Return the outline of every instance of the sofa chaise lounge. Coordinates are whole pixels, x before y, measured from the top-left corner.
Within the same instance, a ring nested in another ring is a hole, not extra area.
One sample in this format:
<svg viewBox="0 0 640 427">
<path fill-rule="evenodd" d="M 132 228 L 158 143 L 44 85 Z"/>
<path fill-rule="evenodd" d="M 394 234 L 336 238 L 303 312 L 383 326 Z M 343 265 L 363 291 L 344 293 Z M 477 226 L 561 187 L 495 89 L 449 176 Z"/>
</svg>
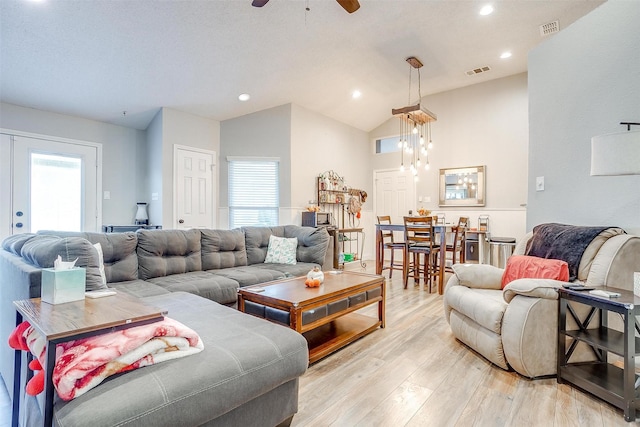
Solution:
<svg viewBox="0 0 640 427">
<path fill-rule="evenodd" d="M 308 363 L 307 343 L 304 337 L 288 328 L 239 312 L 233 308 L 238 288 L 305 273 L 323 263 L 329 240 L 328 233 L 322 229 L 288 225 L 275 227 L 248 227 L 232 230 L 145 230 L 123 234 L 44 232 L 33 235 L 12 236 L 4 241 L 0 257 L 0 331 L 4 342 L 15 326 L 15 311 L 11 301 L 40 296 L 41 269 L 48 266 L 58 254 L 71 259 L 78 258 L 78 265 L 87 268 L 87 288 L 101 286 L 100 267 L 94 243 L 100 243 L 106 280 L 109 287 L 140 298 L 147 303 L 167 311 L 168 315 L 195 330 L 203 341 L 205 349 L 198 354 L 111 377 L 97 387 L 70 402 L 56 401 L 54 408 L 54 424 L 61 426 L 86 425 L 87 419 L 95 426 L 132 425 L 225 425 L 275 425 L 290 422 L 297 409 L 298 379 L 306 370 Z M 264 263 L 271 235 L 298 239 L 295 265 Z M 1 347 L 1 373 L 10 392 L 13 379 L 13 351 L 4 343 Z M 35 399 L 29 398 L 24 403 L 27 425 L 41 416 Z"/>
</svg>

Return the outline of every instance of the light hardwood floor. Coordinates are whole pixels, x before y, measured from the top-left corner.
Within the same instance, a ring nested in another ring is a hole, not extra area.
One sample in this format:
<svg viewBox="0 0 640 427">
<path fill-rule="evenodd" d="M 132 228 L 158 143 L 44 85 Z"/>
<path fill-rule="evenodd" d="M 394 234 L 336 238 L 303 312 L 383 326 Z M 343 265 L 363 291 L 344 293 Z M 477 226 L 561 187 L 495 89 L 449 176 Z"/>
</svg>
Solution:
<svg viewBox="0 0 640 427">
<path fill-rule="evenodd" d="M 423 285 L 414 286 L 410 278 L 408 289 L 404 290 L 400 272 L 394 272 L 393 281 L 387 281 L 386 328 L 378 330 L 311 366 L 300 380 L 299 411 L 293 419 L 293 426 L 582 426 L 627 426 L 620 410 L 570 386 L 557 384 L 556 379 L 529 380 L 513 372 L 507 372 L 495 366 L 453 338 L 443 314 L 442 297 L 424 290 Z M 365 271 L 373 272 L 373 261 Z M 374 315 L 374 308 L 366 308 Z"/>
</svg>

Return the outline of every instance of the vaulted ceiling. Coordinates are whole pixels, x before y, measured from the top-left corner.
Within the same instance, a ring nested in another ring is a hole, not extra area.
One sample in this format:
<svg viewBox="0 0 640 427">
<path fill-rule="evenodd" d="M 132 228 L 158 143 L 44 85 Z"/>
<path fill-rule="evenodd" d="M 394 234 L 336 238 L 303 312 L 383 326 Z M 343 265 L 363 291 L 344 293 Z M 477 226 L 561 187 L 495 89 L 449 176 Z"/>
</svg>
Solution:
<svg viewBox="0 0 640 427">
<path fill-rule="evenodd" d="M 540 26 L 558 20 L 560 31 L 604 2 L 600 0 L 514 0 L 492 1 L 430 0 L 360 0 L 361 8 L 353 14 L 346 13 L 336 2 L 328 0 L 272 0 L 262 8 L 251 7 L 251 0 L 41 0 L 0 0 L 0 98 L 3 102 L 97 120 L 144 130 L 161 106 L 221 121 L 282 104 L 294 103 L 368 132 L 389 118 L 391 109 L 417 101 L 416 73 L 410 95 L 408 56 L 416 56 L 425 64 L 421 71 L 421 92 L 423 96 L 527 71 L 528 50 L 554 36 L 541 36 Z M 483 17 L 478 12 L 486 2 L 494 5 L 494 13 Z M 466 72 L 487 65 L 491 70 L 470 76 Z M 237 100 L 240 93 L 252 95 L 247 103 Z M 499 59 L 504 50 L 513 53 L 509 59 Z M 359 99 L 352 99 L 354 89 L 363 93 Z"/>
</svg>

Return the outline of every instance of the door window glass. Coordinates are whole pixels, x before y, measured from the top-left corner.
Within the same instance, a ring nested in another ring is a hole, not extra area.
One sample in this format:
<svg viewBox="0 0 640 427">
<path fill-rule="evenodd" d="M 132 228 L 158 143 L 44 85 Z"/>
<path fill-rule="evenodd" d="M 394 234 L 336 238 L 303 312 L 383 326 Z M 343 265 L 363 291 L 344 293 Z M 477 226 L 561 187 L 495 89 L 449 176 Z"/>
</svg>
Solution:
<svg viewBox="0 0 640 427">
<path fill-rule="evenodd" d="M 82 160 L 78 158 L 49 154 L 31 153 L 31 182 L 30 195 L 31 217 L 31 233 L 40 230 L 51 230 L 82 231 Z"/>
</svg>

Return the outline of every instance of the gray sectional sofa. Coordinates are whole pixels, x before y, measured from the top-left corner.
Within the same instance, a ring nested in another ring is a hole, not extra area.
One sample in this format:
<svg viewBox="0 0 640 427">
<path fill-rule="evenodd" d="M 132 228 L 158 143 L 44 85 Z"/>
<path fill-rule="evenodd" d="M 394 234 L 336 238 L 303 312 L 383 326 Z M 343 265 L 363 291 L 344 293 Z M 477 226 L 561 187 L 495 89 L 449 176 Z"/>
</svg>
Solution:
<svg viewBox="0 0 640 427">
<path fill-rule="evenodd" d="M 112 377 L 96 388 L 69 402 L 57 401 L 54 408 L 54 424 L 61 426 L 83 425 L 89 418 L 95 426 L 128 425 L 221 425 L 266 426 L 289 422 L 297 410 L 298 379 L 309 363 L 305 338 L 290 329 L 237 311 L 234 307 L 238 288 L 281 278 L 306 274 L 312 267 L 323 265 L 330 235 L 323 229 L 289 225 L 273 227 L 248 227 L 231 230 L 140 230 L 135 233 L 108 234 L 98 233 L 41 232 L 35 235 L 16 235 L 5 240 L 0 255 L 0 334 L 4 343 L 15 325 L 15 311 L 11 301 L 40 296 L 41 269 L 50 266 L 57 255 L 70 260 L 78 258 L 78 265 L 87 268 L 87 289 L 103 288 L 97 252 L 92 244 L 100 243 L 107 286 L 140 298 L 144 301 L 168 311 L 168 315 L 197 331 L 204 343 L 205 350 L 195 355 Z M 296 264 L 264 264 L 270 235 L 297 238 Z M 3 344 L 0 353 L 0 371 L 10 392 L 13 379 L 13 351 Z M 24 404 L 29 417 L 39 417 L 33 398 Z"/>
</svg>

